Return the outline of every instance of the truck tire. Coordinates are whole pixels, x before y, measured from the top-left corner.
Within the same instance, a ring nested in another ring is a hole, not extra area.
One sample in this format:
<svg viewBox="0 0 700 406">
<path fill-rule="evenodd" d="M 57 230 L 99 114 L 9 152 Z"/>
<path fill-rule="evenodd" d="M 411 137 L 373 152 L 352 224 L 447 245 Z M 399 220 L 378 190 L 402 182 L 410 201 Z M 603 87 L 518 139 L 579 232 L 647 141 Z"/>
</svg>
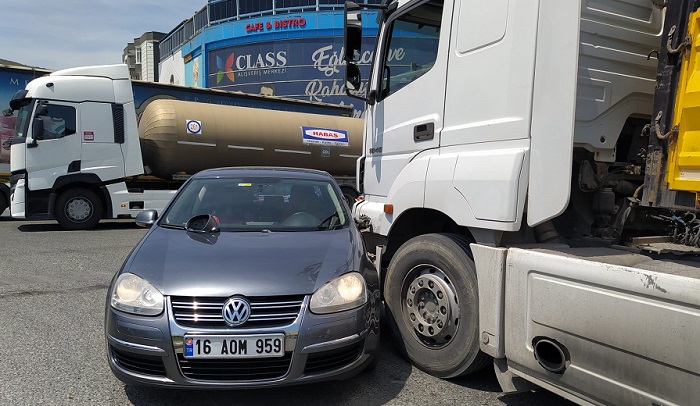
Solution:
<svg viewBox="0 0 700 406">
<path fill-rule="evenodd" d="M 466 239 L 456 234 L 428 234 L 413 238 L 399 248 L 389 264 L 384 287 L 384 296 L 387 307 L 387 323 L 398 347 L 410 361 L 420 369 L 436 377 L 450 378 L 478 371 L 488 365 L 492 359 L 480 351 L 478 309 L 478 288 L 475 266 Z"/>
<path fill-rule="evenodd" d="M 353 187 L 348 185 L 341 185 L 340 188 L 346 201 L 351 209 L 352 209 L 353 206 L 356 200 L 360 195 L 358 191 Z"/>
<path fill-rule="evenodd" d="M 9 205 L 10 188 L 6 185 L 4 183 L 0 183 L 0 216 L 6 210 Z"/>
<path fill-rule="evenodd" d="M 59 195 L 56 201 L 55 214 L 55 218 L 62 227 L 67 230 L 86 230 L 94 228 L 103 216 L 103 206 L 102 202 L 96 193 L 88 189 L 82 188 L 76 188 L 67 190 Z"/>
</svg>

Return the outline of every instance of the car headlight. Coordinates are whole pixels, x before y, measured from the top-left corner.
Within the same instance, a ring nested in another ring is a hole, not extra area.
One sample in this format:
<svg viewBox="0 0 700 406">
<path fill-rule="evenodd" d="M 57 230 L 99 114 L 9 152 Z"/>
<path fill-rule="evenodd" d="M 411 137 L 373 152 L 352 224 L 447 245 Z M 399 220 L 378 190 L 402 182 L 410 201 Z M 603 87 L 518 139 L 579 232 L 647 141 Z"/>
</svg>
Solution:
<svg viewBox="0 0 700 406">
<path fill-rule="evenodd" d="M 314 313 L 321 314 L 337 312 L 354 308 L 362 305 L 367 302 L 366 284 L 362 275 L 356 272 L 352 272 L 343 275 L 325 284 L 312 295 L 310 303 L 310 310 Z"/>
<path fill-rule="evenodd" d="M 111 299 L 111 303 L 112 307 L 118 310 L 133 314 L 154 316 L 159 314 L 163 311 L 164 305 L 163 295 L 152 285 L 144 279 L 136 275 L 129 273 L 124 273 L 118 277 L 112 288 Z"/>
</svg>

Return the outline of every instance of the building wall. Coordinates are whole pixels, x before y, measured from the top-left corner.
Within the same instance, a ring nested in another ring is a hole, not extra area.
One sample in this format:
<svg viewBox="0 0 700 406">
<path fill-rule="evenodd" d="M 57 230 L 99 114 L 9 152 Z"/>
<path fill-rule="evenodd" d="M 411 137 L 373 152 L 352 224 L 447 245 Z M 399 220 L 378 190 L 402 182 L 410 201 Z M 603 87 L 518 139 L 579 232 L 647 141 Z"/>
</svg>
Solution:
<svg viewBox="0 0 700 406">
<path fill-rule="evenodd" d="M 157 42 L 151 41 L 146 41 L 141 44 L 141 80 L 148 81 L 157 81 L 158 61 L 157 54 Z"/>
<path fill-rule="evenodd" d="M 160 82 L 169 83 L 172 79 L 178 84 L 252 93 L 271 94 L 311 101 L 348 105 L 353 105 L 355 117 L 362 114 L 364 107 L 358 99 L 353 99 L 345 94 L 342 54 L 343 11 L 319 11 L 311 12 L 284 14 L 230 21 L 209 26 L 184 44 L 178 51 L 162 60 L 160 66 Z M 362 50 L 367 53 L 366 63 L 361 63 L 362 78 L 366 81 L 377 28 L 373 11 L 364 19 L 366 32 Z"/>
<path fill-rule="evenodd" d="M 185 63 L 180 51 L 176 51 L 171 55 L 162 60 L 159 65 L 159 82 L 180 85 L 188 85 L 185 80 Z"/>
</svg>

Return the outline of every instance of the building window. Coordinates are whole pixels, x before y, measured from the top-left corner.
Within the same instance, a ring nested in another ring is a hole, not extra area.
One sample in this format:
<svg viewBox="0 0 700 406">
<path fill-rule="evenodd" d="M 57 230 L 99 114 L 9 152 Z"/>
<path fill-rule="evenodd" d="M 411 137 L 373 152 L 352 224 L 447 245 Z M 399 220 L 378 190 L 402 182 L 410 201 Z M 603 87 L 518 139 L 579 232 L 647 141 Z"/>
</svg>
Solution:
<svg viewBox="0 0 700 406">
<path fill-rule="evenodd" d="M 135 49 L 136 53 L 136 63 L 139 64 L 141 63 L 141 48 L 139 47 Z"/>
</svg>

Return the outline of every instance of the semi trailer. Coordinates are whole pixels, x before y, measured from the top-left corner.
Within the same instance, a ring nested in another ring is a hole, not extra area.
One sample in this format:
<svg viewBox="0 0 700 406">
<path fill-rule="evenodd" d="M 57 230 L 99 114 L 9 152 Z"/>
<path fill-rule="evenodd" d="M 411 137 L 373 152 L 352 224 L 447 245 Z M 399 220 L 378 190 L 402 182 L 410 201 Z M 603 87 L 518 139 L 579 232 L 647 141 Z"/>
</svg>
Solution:
<svg viewBox="0 0 700 406">
<path fill-rule="evenodd" d="M 700 1 L 572 0 L 389 0 L 376 7 L 347 1 L 345 12 L 346 89 L 366 103 L 363 153 L 357 164 L 358 188 L 362 195 L 352 208 L 381 276 L 388 325 L 399 348 L 414 365 L 440 378 L 458 377 L 491 365 L 504 392 L 519 392 L 540 386 L 580 404 L 646 405 L 697 404 L 700 394 L 700 247 L 700 162 L 698 158 L 698 104 Z M 378 18 L 380 23 L 368 86 L 361 85 L 359 69 L 363 20 Z M 401 43 L 402 60 L 389 58 Z"/>
<path fill-rule="evenodd" d="M 326 170 L 349 183 L 343 187 L 350 199 L 354 196 L 354 163 L 360 153 L 362 122 L 348 117 L 349 109 L 339 106 L 280 98 L 212 91 L 191 90 L 202 95 L 194 101 L 177 100 L 178 94 L 155 92 L 147 99 L 141 89 L 154 87 L 163 90 L 183 92 L 177 87 L 129 81 L 127 65 L 106 65 L 62 70 L 33 80 L 11 98 L 9 112 L 15 114 L 17 122 L 11 143 L 10 210 L 12 217 L 24 219 L 56 219 L 64 229 L 90 229 L 104 218 L 130 218 L 143 209 L 161 210 L 182 182 L 197 171 L 211 167 L 249 165 L 301 166 Z M 216 101 L 216 97 L 227 97 L 224 101 Z"/>
</svg>

